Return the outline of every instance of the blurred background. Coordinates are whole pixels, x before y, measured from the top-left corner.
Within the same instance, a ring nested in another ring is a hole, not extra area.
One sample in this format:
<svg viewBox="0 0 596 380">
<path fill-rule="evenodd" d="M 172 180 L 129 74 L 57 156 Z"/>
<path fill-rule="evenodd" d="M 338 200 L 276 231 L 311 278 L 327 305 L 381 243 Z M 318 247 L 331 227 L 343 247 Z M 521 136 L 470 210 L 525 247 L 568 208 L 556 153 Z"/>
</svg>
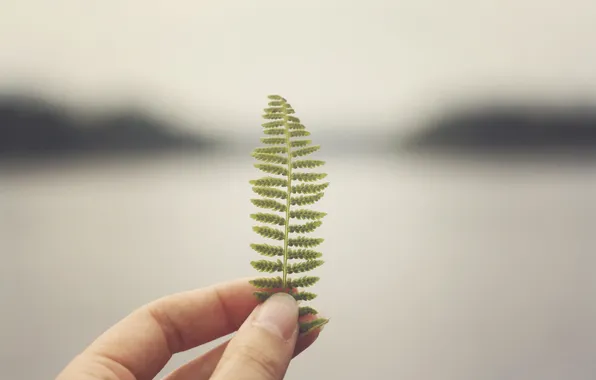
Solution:
<svg viewBox="0 0 596 380">
<path fill-rule="evenodd" d="M 317 208 L 328 213 L 320 232 L 326 264 L 318 270 L 316 307 L 332 319 L 317 343 L 293 362 L 286 379 L 313 378 L 340 379 L 593 379 L 596 372 L 596 257 L 596 154 L 596 50 L 594 46 L 596 5 L 587 0 L 315 1 L 144 1 L 0 0 L 0 355 L 0 371 L 4 379 L 51 379 L 100 333 L 139 306 L 161 296 L 256 273 L 248 263 L 257 257 L 248 245 L 257 239 L 248 216 L 253 210 L 249 180 L 260 176 L 249 154 L 261 138 L 261 111 L 271 93 L 286 97 L 322 149 L 316 156 L 324 160 L 331 185 Z M 160 375 L 164 375 L 214 344 L 178 354 Z"/>
</svg>

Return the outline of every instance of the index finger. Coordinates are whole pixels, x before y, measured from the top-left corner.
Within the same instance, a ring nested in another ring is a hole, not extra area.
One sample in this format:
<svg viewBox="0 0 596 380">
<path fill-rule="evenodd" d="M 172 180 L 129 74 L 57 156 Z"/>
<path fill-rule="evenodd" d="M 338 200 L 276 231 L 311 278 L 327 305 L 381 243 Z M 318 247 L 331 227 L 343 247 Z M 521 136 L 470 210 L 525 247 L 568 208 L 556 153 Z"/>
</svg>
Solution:
<svg viewBox="0 0 596 380">
<path fill-rule="evenodd" d="M 111 380 L 152 379 L 164 367 L 173 354 L 190 349 L 236 331 L 257 305 L 258 301 L 252 293 L 256 290 L 249 282 L 248 278 L 218 284 L 204 288 L 171 295 L 152 302 L 138 309 L 105 332 L 97 339 L 80 355 L 68 365 L 58 377 L 59 380 L 102 378 Z M 102 371 L 98 376 L 97 371 Z"/>
</svg>

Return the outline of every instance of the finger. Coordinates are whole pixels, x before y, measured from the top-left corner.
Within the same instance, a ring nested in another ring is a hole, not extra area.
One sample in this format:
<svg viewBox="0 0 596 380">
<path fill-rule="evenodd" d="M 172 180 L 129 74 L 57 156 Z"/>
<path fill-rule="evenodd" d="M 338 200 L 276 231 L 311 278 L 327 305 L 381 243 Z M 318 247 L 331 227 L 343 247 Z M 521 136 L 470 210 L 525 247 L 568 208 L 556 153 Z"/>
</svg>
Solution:
<svg viewBox="0 0 596 380">
<path fill-rule="evenodd" d="M 167 376 L 162 380 L 208 380 L 211 376 L 229 342 L 229 340 L 202 355 L 178 368 Z M 293 358 L 297 356 L 313 344 L 318 337 L 320 330 L 316 330 L 309 334 L 298 337 L 293 354 Z M 314 319 L 317 317 L 309 315 L 301 318 L 301 320 L 307 320 Z"/>
<path fill-rule="evenodd" d="M 174 353 L 184 351 L 228 334 L 236 330 L 259 303 L 253 295 L 255 289 L 246 278 L 219 284 L 205 288 L 168 296 L 141 307 L 104 333 L 81 354 L 70 363 L 58 377 L 59 380 L 83 379 L 138 380 L 152 379 L 165 365 Z"/>
<path fill-rule="evenodd" d="M 253 312 L 240 328 L 225 350 L 212 376 L 211 380 L 229 380 L 233 379 L 254 380 L 280 380 L 284 376 L 294 351 L 298 334 L 298 305 L 293 297 L 285 293 L 277 293 L 269 298 Z"/>
<path fill-rule="evenodd" d="M 208 380 L 211 376 L 220 360 L 222 355 L 230 341 L 228 340 L 193 360 L 178 368 L 163 379 L 164 380 Z"/>
</svg>

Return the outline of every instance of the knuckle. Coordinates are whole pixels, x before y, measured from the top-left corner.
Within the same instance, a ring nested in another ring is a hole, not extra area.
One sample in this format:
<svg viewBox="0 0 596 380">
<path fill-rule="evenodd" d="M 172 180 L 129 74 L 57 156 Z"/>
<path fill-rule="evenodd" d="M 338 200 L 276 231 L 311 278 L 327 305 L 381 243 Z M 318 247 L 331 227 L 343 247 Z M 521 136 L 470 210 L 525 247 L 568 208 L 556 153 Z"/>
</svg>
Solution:
<svg viewBox="0 0 596 380">
<path fill-rule="evenodd" d="M 260 375 L 263 379 L 270 380 L 278 379 L 280 375 L 281 363 L 269 353 L 267 351 L 252 344 L 245 343 L 237 346 L 237 351 L 238 355 L 246 366 Z"/>
</svg>

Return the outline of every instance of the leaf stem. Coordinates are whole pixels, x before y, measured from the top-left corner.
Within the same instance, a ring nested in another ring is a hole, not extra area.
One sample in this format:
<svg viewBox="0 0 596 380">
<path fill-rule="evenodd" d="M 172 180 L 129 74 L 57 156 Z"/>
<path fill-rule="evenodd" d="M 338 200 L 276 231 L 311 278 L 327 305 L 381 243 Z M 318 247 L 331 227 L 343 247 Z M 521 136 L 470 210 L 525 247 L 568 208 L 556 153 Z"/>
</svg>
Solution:
<svg viewBox="0 0 596 380">
<path fill-rule="evenodd" d="M 283 272 L 282 287 L 285 290 L 287 286 L 287 275 L 288 251 L 289 229 L 290 214 L 292 181 L 292 160 L 291 151 L 290 134 L 288 122 L 288 118 L 287 114 L 284 114 L 284 124 L 286 140 L 288 161 L 288 178 L 286 208 L 285 227 L 284 250 Z M 285 109 L 287 108 L 284 101 L 283 108 Z"/>
</svg>

